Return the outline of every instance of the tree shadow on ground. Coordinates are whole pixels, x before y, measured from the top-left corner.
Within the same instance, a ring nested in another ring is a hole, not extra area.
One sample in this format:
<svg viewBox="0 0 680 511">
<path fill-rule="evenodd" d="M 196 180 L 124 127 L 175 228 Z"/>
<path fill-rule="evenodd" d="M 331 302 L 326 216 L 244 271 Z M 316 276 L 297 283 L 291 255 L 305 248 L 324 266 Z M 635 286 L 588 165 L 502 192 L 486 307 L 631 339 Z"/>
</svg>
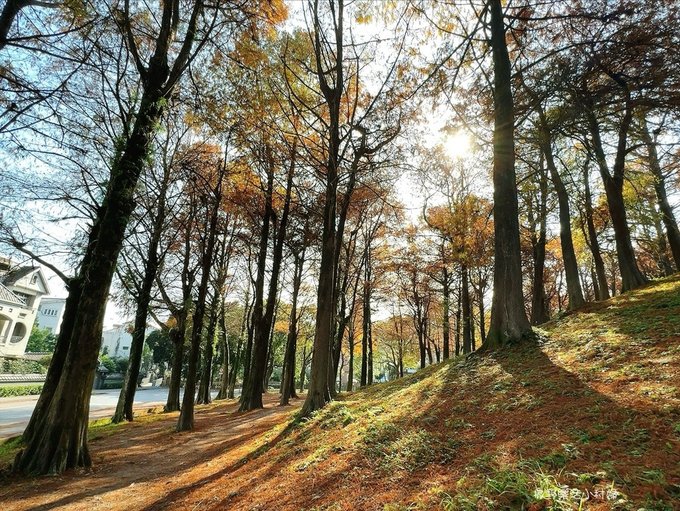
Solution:
<svg viewBox="0 0 680 511">
<path fill-rule="evenodd" d="M 74 503 L 135 484 L 149 482 L 179 475 L 185 470 L 209 462 L 233 448 L 257 438 L 280 421 L 273 418 L 281 411 L 273 406 L 264 409 L 245 413 L 235 412 L 224 414 L 224 410 L 216 409 L 203 410 L 197 413 L 195 430 L 191 432 L 177 433 L 165 421 L 139 425 L 108 437 L 109 441 L 104 449 L 97 449 L 98 443 L 107 437 L 100 438 L 92 442 L 95 465 L 93 470 L 83 477 L 82 471 L 69 471 L 57 480 L 50 480 L 43 477 L 31 478 L 12 476 L 4 483 L 7 490 L 2 496 L 4 500 L 12 496 L 13 482 L 21 486 L 40 480 L 42 494 L 46 495 L 62 489 L 70 483 L 88 485 L 84 490 L 70 493 L 59 498 L 33 507 L 37 510 L 45 510 Z M 225 438 L 224 431 L 215 424 L 215 419 L 228 421 L 227 427 L 235 432 Z M 97 463 L 102 458 L 107 459 L 106 473 L 100 472 Z M 156 445 L 154 452 L 136 447 L 143 445 Z M 128 477 L 132 466 L 139 477 Z M 127 477 L 116 477 L 116 473 L 124 472 Z M 242 433 L 238 431 L 248 425 L 253 425 Z"/>
</svg>

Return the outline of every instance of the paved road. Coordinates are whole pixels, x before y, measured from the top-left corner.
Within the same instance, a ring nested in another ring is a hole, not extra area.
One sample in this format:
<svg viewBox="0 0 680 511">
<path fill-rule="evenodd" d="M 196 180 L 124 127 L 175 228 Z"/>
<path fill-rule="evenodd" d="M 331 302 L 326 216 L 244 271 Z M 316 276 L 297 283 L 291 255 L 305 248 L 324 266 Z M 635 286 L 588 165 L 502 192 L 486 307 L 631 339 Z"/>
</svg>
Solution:
<svg viewBox="0 0 680 511">
<path fill-rule="evenodd" d="M 22 396 L 18 397 L 0 398 L 0 440 L 17 435 L 22 433 L 29 420 L 39 396 Z M 110 416 L 115 411 L 120 389 L 111 389 L 109 390 L 96 390 L 92 393 L 90 408 L 90 418 L 95 419 Z M 137 388 L 134 404 L 135 408 L 145 408 L 165 404 L 168 391 L 167 387 Z M 212 391 L 213 397 L 216 395 L 216 391 Z"/>
</svg>

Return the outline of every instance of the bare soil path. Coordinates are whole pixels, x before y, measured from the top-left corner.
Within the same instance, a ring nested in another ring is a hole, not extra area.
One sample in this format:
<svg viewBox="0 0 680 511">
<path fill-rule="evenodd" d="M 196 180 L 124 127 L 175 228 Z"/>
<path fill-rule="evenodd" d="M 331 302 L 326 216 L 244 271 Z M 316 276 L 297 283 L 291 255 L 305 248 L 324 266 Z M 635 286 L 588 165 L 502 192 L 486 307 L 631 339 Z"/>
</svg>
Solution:
<svg viewBox="0 0 680 511">
<path fill-rule="evenodd" d="M 0 507 L 3 511 L 36 510 L 79 510 L 186 509 L 177 501 L 195 485 L 218 479 L 245 462 L 247 457 L 267 442 L 267 437 L 275 426 L 286 424 L 300 402 L 296 401 L 294 407 L 278 407 L 278 395 L 265 395 L 265 409 L 245 413 L 238 412 L 238 403 L 234 401 L 197 408 L 195 428 L 192 432 L 175 433 L 174 428 L 178 414 L 169 414 L 160 420 L 138 424 L 131 423 L 116 430 L 115 434 L 93 440 L 90 445 L 93 456 L 93 469 L 73 471 L 61 476 L 24 479 L 10 477 L 2 483 L 0 491 Z M 201 509 L 200 501 L 192 506 Z"/>
</svg>

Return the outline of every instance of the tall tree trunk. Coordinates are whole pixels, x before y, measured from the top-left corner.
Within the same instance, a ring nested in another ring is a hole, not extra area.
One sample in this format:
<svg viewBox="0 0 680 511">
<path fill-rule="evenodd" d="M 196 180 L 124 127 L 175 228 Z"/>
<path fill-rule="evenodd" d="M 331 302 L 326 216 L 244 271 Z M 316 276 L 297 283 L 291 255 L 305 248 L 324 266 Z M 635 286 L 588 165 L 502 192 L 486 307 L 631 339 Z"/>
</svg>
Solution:
<svg viewBox="0 0 680 511">
<path fill-rule="evenodd" d="M 353 390 L 354 364 L 354 350 L 355 346 L 354 337 L 354 330 L 352 327 L 348 333 L 349 356 L 348 367 L 348 377 L 346 389 L 349 393 Z"/>
<path fill-rule="evenodd" d="M 301 361 L 301 367 L 299 383 L 300 387 L 300 393 L 304 393 L 305 379 L 307 363 L 307 358 L 306 346 L 304 346 Z"/>
<path fill-rule="evenodd" d="M 474 351 L 477 349 L 476 344 L 475 323 L 474 318 L 474 302 L 471 296 L 470 317 L 470 330 L 471 346 L 471 350 Z"/>
<path fill-rule="evenodd" d="M 471 320 L 472 312 L 469 288 L 469 272 L 466 264 L 461 264 L 461 283 L 462 301 L 463 343 L 463 353 L 468 354 L 472 352 L 472 318 Z"/>
<path fill-rule="evenodd" d="M 450 309 L 450 279 L 447 267 L 443 267 L 442 272 L 443 305 L 442 316 L 443 353 L 444 360 L 450 359 L 450 323 L 449 319 Z"/>
<path fill-rule="evenodd" d="M 483 346 L 486 341 L 485 313 L 484 298 L 484 286 L 480 278 L 479 290 L 478 295 L 479 316 L 480 332 L 480 341 Z"/>
<path fill-rule="evenodd" d="M 196 389 L 196 381 L 206 306 L 210 274 L 213 263 L 217 233 L 217 226 L 222 197 L 222 187 L 227 155 L 225 150 L 225 161 L 212 193 L 212 199 L 209 212 L 209 221 L 207 226 L 206 239 L 201 260 L 201 279 L 199 284 L 193 320 L 187 375 L 180 413 L 176 429 L 178 432 L 192 430 L 194 426 L 194 409 Z"/>
<path fill-rule="evenodd" d="M 424 340 L 425 348 L 429 364 L 430 365 L 434 364 L 434 360 L 432 352 L 431 343 L 428 338 L 426 333 L 424 336 Z"/>
<path fill-rule="evenodd" d="M 146 330 L 146 325 L 153 286 L 158 270 L 160 262 L 158 252 L 165 221 L 165 194 L 170 173 L 166 171 L 158 199 L 158 203 L 145 263 L 143 281 L 137 297 L 137 305 L 134 328 L 129 355 L 129 362 L 115 412 L 112 418 L 112 423 L 118 423 L 123 420 L 132 421 L 134 416 L 133 411 L 134 400 L 140 369 Z"/>
<path fill-rule="evenodd" d="M 34 423 L 32 434 L 25 449 L 17 455 L 13 470 L 25 473 L 60 473 L 69 468 L 92 465 L 87 442 L 90 397 L 99 353 L 105 308 L 117 258 L 122 246 L 128 222 L 134 206 L 134 189 L 141 173 L 162 108 L 160 90 L 167 77 L 167 70 L 155 67 L 149 70 L 149 79 L 133 129 L 118 159 L 114 161 L 106 194 L 96 218 L 98 236 L 87 248 L 88 267 L 83 267 L 84 277 L 65 361 L 56 387 L 39 421 Z"/>
<path fill-rule="evenodd" d="M 598 278 L 595 270 L 594 265 L 591 265 L 590 274 L 591 272 L 591 278 L 593 290 L 594 300 L 599 300 L 602 293 L 599 287 Z M 585 234 L 584 232 L 584 236 L 585 238 Z"/>
<path fill-rule="evenodd" d="M 243 384 L 240 399 L 240 411 L 246 411 L 262 407 L 262 382 L 265 370 L 267 344 L 269 336 L 269 328 L 265 327 L 264 306 L 264 289 L 269 235 L 273 213 L 272 203 L 273 199 L 274 175 L 273 162 L 271 158 L 271 151 L 268 147 L 269 159 L 270 159 L 265 196 L 265 207 L 260 234 L 259 246 L 254 293 L 254 302 L 251 317 L 251 326 L 252 332 L 249 336 L 249 343 L 246 355 Z"/>
<path fill-rule="evenodd" d="M 371 286 L 370 257 L 367 252 L 365 256 L 363 294 L 362 333 L 362 356 L 361 363 L 360 386 L 371 385 L 369 374 L 372 376 L 372 370 L 370 366 L 372 362 L 370 355 L 372 330 L 371 319 Z"/>
<path fill-rule="evenodd" d="M 367 348 L 368 349 L 367 362 L 367 385 L 372 385 L 374 381 L 373 353 L 373 346 L 372 329 L 371 320 L 369 316 Z M 370 317 L 370 311 L 369 314 Z"/>
<path fill-rule="evenodd" d="M 422 312 L 420 306 L 418 305 L 415 312 L 414 317 L 414 325 L 418 339 L 420 362 L 420 368 L 422 369 L 426 367 L 426 357 L 427 353 L 426 348 L 426 335 L 424 330 L 424 326 L 422 318 Z"/>
<path fill-rule="evenodd" d="M 249 380 L 249 376 L 252 360 L 252 356 L 254 332 L 253 318 L 254 304 L 254 300 L 248 313 L 247 330 L 247 334 L 245 351 L 243 359 L 243 385 Z"/>
<path fill-rule="evenodd" d="M 187 320 L 188 312 L 185 305 L 175 315 L 177 322 L 176 326 L 170 330 L 169 334 L 173 345 L 173 353 L 171 365 L 171 375 L 166 404 L 164 408 L 164 412 L 172 412 L 180 410 L 180 396 L 181 380 L 184 357 Z"/>
<path fill-rule="evenodd" d="M 462 323 L 461 319 L 462 313 L 462 288 L 459 280 L 459 285 L 457 301 L 456 318 L 455 346 L 455 355 L 459 356 L 461 352 L 461 329 Z"/>
<path fill-rule="evenodd" d="M 233 363 L 232 359 L 232 351 L 229 340 L 229 336 L 227 331 L 226 316 L 226 307 L 223 301 L 220 308 L 219 320 L 220 326 L 220 344 L 222 347 L 222 373 L 219 390 L 215 400 L 228 399 L 230 368 Z"/>
<path fill-rule="evenodd" d="M 586 115 L 590 129 L 592 146 L 604 185 L 607 198 L 608 207 L 615 235 L 617 258 L 622 281 L 622 291 L 625 292 L 637 288 L 648 281 L 639 269 L 632 244 L 630 230 L 627 220 L 623 194 L 625 159 L 627 151 L 627 141 L 628 131 L 632 121 L 632 104 L 628 93 L 625 104 L 625 110 L 619 129 L 615 164 L 610 174 L 600 135 L 599 124 L 592 109 L 586 108 Z"/>
<path fill-rule="evenodd" d="M 344 368 L 344 356 L 345 355 L 341 356 L 341 362 L 339 367 L 338 376 L 338 380 L 337 384 L 338 388 L 337 392 L 340 393 L 342 390 L 342 372 Z"/>
<path fill-rule="evenodd" d="M 228 388 L 227 391 L 227 399 L 235 399 L 235 392 L 236 382 L 238 374 L 239 368 L 242 364 L 243 354 L 243 337 L 241 336 L 238 340 L 235 354 L 232 360 L 230 371 Z"/>
<path fill-rule="evenodd" d="M 589 166 L 590 156 L 588 155 L 584 166 L 583 175 L 583 179 L 585 199 L 585 214 L 588 236 L 588 243 L 593 259 L 597 281 L 597 293 L 596 295 L 598 300 L 605 300 L 609 298 L 608 284 L 604 262 L 601 253 L 594 222 L 594 215 L 590 185 Z"/>
<path fill-rule="evenodd" d="M 661 224 L 661 219 L 652 205 L 651 208 L 651 212 L 654 224 L 654 228 L 656 236 L 656 240 L 658 255 L 657 261 L 659 268 L 663 273 L 664 276 L 669 276 L 675 271 L 668 255 L 668 249 L 667 240 Z"/>
<path fill-rule="evenodd" d="M 118 423 L 124 420 L 132 421 L 134 417 L 133 412 L 133 407 L 140 369 L 146 330 L 146 323 L 151 296 L 151 292 L 157 268 L 151 269 L 147 263 L 144 278 L 137 302 L 137 308 L 135 316 L 135 321 L 129 355 L 129 363 L 118 400 L 116 409 L 112 419 L 112 423 Z"/>
<path fill-rule="evenodd" d="M 404 374 L 404 361 L 403 363 L 404 355 L 404 351 L 402 341 L 400 340 L 398 347 L 398 359 L 397 376 L 401 378 L 403 378 Z"/>
<path fill-rule="evenodd" d="M 68 279 L 67 286 L 69 293 L 65 302 L 64 313 L 59 334 L 41 393 L 35 406 L 28 424 L 22 436 L 24 443 L 29 443 L 32 439 L 37 424 L 41 422 L 55 393 L 68 352 L 82 287 L 82 276 Z"/>
<path fill-rule="evenodd" d="M 209 404 L 212 400 L 211 392 L 212 382 L 212 370 L 214 350 L 215 335 L 217 327 L 217 323 L 220 307 L 219 302 L 222 298 L 216 288 L 215 295 L 212 301 L 209 320 L 206 335 L 206 341 L 204 346 L 198 392 L 196 400 L 196 404 Z"/>
<path fill-rule="evenodd" d="M 532 235 L 534 271 L 533 273 L 532 288 L 531 325 L 539 325 L 548 321 L 549 317 L 548 302 L 545 290 L 544 272 L 546 247 L 546 229 L 547 207 L 547 178 L 545 170 L 543 167 L 543 158 L 541 158 L 540 171 L 540 179 L 539 190 L 540 194 L 538 215 L 539 233 L 538 238 L 535 238 L 535 230 Z"/>
<path fill-rule="evenodd" d="M 568 308 L 572 310 L 583 306 L 585 302 L 580 283 L 578 265 L 574 248 L 571 227 L 571 217 L 568 193 L 556 166 L 553 155 L 550 131 L 545 125 L 546 122 L 541 111 L 543 127 L 542 127 L 541 147 L 558 198 L 560 227 L 560 236 L 562 255 L 564 264 L 568 298 Z"/>
<path fill-rule="evenodd" d="M 315 55 L 317 67 L 317 78 L 328 109 L 329 124 L 327 145 L 328 149 L 326 168 L 325 190 L 321 244 L 321 253 L 319 281 L 317 292 L 317 305 L 316 324 L 311 365 L 309 388 L 301 413 L 305 417 L 314 411 L 323 407 L 331 398 L 329 386 L 329 373 L 332 369 L 331 349 L 334 330 L 335 304 L 336 246 L 337 241 L 336 216 L 338 173 L 340 161 L 340 111 L 344 80 L 343 59 L 344 9 L 344 0 L 338 0 L 333 12 L 334 32 L 334 64 L 327 74 L 328 66 L 322 64 L 322 53 L 329 49 L 322 46 L 321 38 L 322 24 L 319 18 L 318 5 L 315 3 L 314 22 L 316 29 L 314 37 Z M 331 86 L 328 81 L 329 74 L 333 78 Z"/>
<path fill-rule="evenodd" d="M 304 246 L 300 253 L 295 255 L 295 264 L 294 271 L 292 301 L 288 333 L 284 358 L 284 368 L 282 376 L 282 383 L 280 405 L 288 405 L 291 397 L 297 398 L 295 387 L 295 361 L 297 342 L 297 325 L 299 319 L 297 309 L 298 297 L 302 279 L 305 255 Z"/>
<path fill-rule="evenodd" d="M 680 270 L 680 230 L 677 223 L 671 206 L 668 200 L 666 188 L 666 180 L 662 170 L 660 161 L 657 150 L 657 146 L 651 135 L 645 118 L 641 116 L 640 125 L 641 138 L 646 147 L 648 154 L 648 161 L 650 170 L 654 178 L 654 187 L 660 212 L 675 265 L 677 270 Z"/>
<path fill-rule="evenodd" d="M 99 353 L 105 308 L 117 258 L 122 246 L 127 226 L 135 204 L 134 190 L 147 158 L 153 135 L 157 129 L 164 99 L 170 95 L 186 64 L 197 32 L 196 25 L 204 4 L 198 0 L 194 5 L 190 20 L 186 28 L 185 40 L 171 71 L 168 61 L 170 41 L 174 38 L 173 19 L 178 22 L 179 4 L 174 2 L 164 5 L 160 30 L 155 40 L 155 48 L 147 66 L 143 68 L 143 90 L 131 132 L 122 142 L 121 148 L 113 162 L 107 189 L 93 226 L 81 269 L 82 285 L 77 288 L 78 298 L 68 345 L 68 350 L 56 387 L 48 387 L 49 399 L 34 422 L 26 448 L 17 455 L 12 469 L 25 473 L 61 473 L 67 468 L 92 465 L 87 442 L 90 396 Z"/>
<path fill-rule="evenodd" d="M 506 37 L 501 0 L 489 0 L 491 39 L 494 73 L 494 129 L 493 140 L 494 150 L 493 173 L 494 197 L 494 231 L 495 235 L 494 250 L 495 257 L 494 272 L 494 287 L 491 314 L 491 322 L 486 344 L 491 350 L 522 339 L 532 332 L 525 312 L 522 281 L 517 189 L 515 167 L 514 136 L 514 106 L 511 85 L 511 66 L 506 43 Z"/>
<path fill-rule="evenodd" d="M 256 287 L 256 300 L 253 312 L 253 322 L 254 326 L 252 359 L 248 378 L 244 380 L 240 406 L 240 411 L 247 411 L 263 407 L 262 395 L 265 389 L 264 379 L 267 372 L 268 348 L 273 327 L 274 317 L 277 300 L 279 275 L 283 256 L 283 248 L 286 234 L 293 184 L 293 176 L 296 164 L 296 145 L 292 146 L 290 164 L 288 169 L 284 204 L 275 239 L 272 257 L 272 265 L 266 307 L 263 312 L 262 298 L 264 290 L 264 274 L 266 266 L 267 245 L 269 237 L 269 229 L 267 225 L 274 214 L 273 207 L 274 163 L 271 147 L 267 146 L 267 155 L 269 167 L 267 186 L 264 222 L 260 242 L 260 249 L 258 259 L 258 273 Z"/>
</svg>

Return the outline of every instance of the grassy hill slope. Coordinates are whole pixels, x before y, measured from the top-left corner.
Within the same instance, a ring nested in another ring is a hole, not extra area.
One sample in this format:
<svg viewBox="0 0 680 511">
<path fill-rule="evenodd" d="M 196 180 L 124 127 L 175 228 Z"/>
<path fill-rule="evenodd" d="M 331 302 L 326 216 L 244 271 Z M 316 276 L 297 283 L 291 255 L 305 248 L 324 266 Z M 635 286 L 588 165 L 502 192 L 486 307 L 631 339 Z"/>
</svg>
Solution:
<svg viewBox="0 0 680 511">
<path fill-rule="evenodd" d="M 196 432 L 179 434 L 172 432 L 172 417 L 112 434 L 93 445 L 98 471 L 91 478 L 92 492 L 82 488 L 88 480 L 77 473 L 47 484 L 20 480 L 15 488 L 0 492 L 0 499 L 17 505 L 39 486 L 43 502 L 66 502 L 70 509 L 94 509 L 365 510 L 388 511 L 430 509 L 459 510 L 523 509 L 680 510 L 680 277 L 674 277 L 552 321 L 540 331 L 540 343 L 436 365 L 408 377 L 343 396 L 309 420 L 291 422 L 294 410 L 282 410 L 271 403 L 252 424 L 231 405 L 206 408 L 198 415 Z M 147 471 L 138 472 L 131 490 L 125 477 L 126 451 L 118 447 L 132 448 Z M 145 438 L 166 458 L 138 457 Z M 104 490 L 97 486 L 98 473 L 114 482 Z M 220 437 L 234 434 L 230 426 L 237 421 L 244 434 L 238 437 Z M 162 471 L 152 459 L 165 459 Z"/>
<path fill-rule="evenodd" d="M 550 322 L 542 329 L 540 344 L 434 366 L 404 379 L 357 392 L 338 401 L 306 423 L 297 426 L 279 441 L 273 440 L 266 456 L 246 469 L 263 484 L 252 495 L 266 496 L 264 510 L 290 500 L 291 508 L 337 509 L 522 509 L 586 509 L 680 509 L 680 279 L 675 277 Z M 275 482 L 266 484 L 266 474 L 275 474 Z"/>
</svg>

